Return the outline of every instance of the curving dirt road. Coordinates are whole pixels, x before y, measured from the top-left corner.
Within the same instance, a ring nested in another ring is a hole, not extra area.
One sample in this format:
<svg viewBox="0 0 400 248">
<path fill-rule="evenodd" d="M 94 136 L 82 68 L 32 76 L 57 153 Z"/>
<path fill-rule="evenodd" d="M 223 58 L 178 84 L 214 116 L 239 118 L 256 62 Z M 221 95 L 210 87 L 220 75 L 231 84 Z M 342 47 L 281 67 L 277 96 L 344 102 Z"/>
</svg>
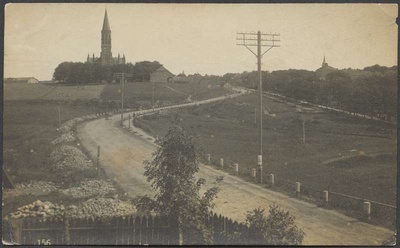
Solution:
<svg viewBox="0 0 400 248">
<path fill-rule="evenodd" d="M 266 189 L 205 165 L 202 165 L 198 176 L 207 180 L 209 186 L 217 176 L 224 176 L 214 211 L 238 221 L 244 220 L 246 211 L 259 207 L 267 209 L 269 205 L 276 203 L 282 208 L 289 211 L 296 216 L 296 223 L 305 230 L 306 235 L 304 245 L 381 245 L 382 241 L 394 234 L 391 230 L 368 224 L 346 216 L 334 211 L 319 208 L 312 204 L 295 199 Z M 77 129 L 82 145 L 95 157 L 97 153 L 97 146 L 101 145 L 101 164 L 107 174 L 117 182 L 127 193 L 131 197 L 147 194 L 152 196 L 154 193 L 143 175 L 143 160 L 150 159 L 152 153 L 156 148 L 154 140 L 139 129 L 132 127 L 131 131 L 120 127 L 120 116 L 116 115 L 109 120 L 99 119 L 79 125 Z"/>
</svg>

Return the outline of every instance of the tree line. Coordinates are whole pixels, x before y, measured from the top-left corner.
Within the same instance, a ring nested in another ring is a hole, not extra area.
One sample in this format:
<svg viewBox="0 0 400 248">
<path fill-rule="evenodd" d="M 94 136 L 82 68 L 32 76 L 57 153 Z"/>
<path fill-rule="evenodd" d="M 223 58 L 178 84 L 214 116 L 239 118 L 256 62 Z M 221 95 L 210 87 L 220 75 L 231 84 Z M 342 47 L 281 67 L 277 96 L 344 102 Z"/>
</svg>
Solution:
<svg viewBox="0 0 400 248">
<path fill-rule="evenodd" d="M 374 65 L 360 70 L 350 69 L 336 70 L 326 75 L 325 79 L 319 79 L 314 71 L 288 69 L 270 72 L 266 71 L 262 72 L 262 81 L 264 90 L 276 93 L 299 100 L 328 106 L 371 116 L 378 116 L 382 118 L 392 119 L 395 118 L 397 109 L 397 66 L 389 67 Z M 258 73 L 254 71 L 239 74 L 227 73 L 221 79 L 222 83 L 230 82 L 236 85 L 254 89 L 258 89 Z"/>
<path fill-rule="evenodd" d="M 53 74 L 53 78 L 55 81 L 71 85 L 82 84 L 94 84 L 108 82 L 113 82 L 113 73 L 123 72 L 133 75 L 127 80 L 132 81 L 150 81 L 150 74 L 157 69 L 162 65 L 157 61 L 149 62 L 151 61 L 142 61 L 134 64 L 131 63 L 114 65 L 108 67 L 106 66 L 102 66 L 99 64 L 76 62 L 63 62 L 57 66 Z"/>
</svg>

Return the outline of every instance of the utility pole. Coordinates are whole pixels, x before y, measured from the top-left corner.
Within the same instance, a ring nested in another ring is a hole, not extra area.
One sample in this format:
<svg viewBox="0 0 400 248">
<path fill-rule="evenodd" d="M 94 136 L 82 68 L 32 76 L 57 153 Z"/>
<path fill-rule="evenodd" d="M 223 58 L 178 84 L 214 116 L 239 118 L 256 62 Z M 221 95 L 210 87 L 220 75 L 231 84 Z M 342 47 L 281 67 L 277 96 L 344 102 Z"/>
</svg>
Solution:
<svg viewBox="0 0 400 248">
<path fill-rule="evenodd" d="M 154 93 L 155 87 L 155 83 L 153 80 L 152 91 L 152 106 L 154 110 Z"/>
<path fill-rule="evenodd" d="M 254 119 L 254 124 L 258 123 L 257 122 L 257 109 L 255 106 Z"/>
<path fill-rule="evenodd" d="M 120 79 L 121 83 L 121 126 L 123 126 L 123 119 L 124 103 L 123 105 L 124 97 L 124 93 L 125 77 L 125 73 L 114 73 L 114 78 L 116 78 Z"/>
<path fill-rule="evenodd" d="M 263 131 L 263 117 L 262 119 L 263 114 L 262 93 L 263 93 L 262 86 L 262 81 L 261 60 L 263 55 L 269 51 L 274 47 L 280 47 L 280 45 L 276 44 L 279 40 L 280 34 L 274 33 L 275 34 L 267 33 L 263 33 L 259 31 L 257 32 L 238 32 L 237 35 L 239 36 L 236 40 L 240 42 L 237 45 L 246 47 L 250 52 L 256 56 L 257 60 L 257 64 L 259 79 L 259 119 L 258 123 L 259 135 L 259 142 L 258 165 L 259 167 L 258 172 L 259 176 L 258 177 L 261 184 L 263 183 L 263 147 L 262 139 Z M 249 47 L 256 46 L 257 48 L 257 54 Z M 262 47 L 269 47 L 266 51 L 262 52 Z"/>
<path fill-rule="evenodd" d="M 58 125 L 60 129 L 61 125 L 61 118 L 60 107 L 58 104 L 58 121 L 59 125 Z"/>
<path fill-rule="evenodd" d="M 306 142 L 305 129 L 305 122 L 303 119 L 303 144 L 307 143 Z"/>
</svg>

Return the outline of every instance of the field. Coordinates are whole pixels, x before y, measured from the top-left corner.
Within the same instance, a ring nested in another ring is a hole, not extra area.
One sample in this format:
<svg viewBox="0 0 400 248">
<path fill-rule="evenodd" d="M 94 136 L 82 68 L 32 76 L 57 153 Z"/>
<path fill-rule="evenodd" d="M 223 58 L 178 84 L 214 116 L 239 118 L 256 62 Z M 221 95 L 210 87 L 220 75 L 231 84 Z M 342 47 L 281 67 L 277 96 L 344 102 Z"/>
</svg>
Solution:
<svg viewBox="0 0 400 248">
<path fill-rule="evenodd" d="M 210 85 L 201 83 L 185 84 L 167 83 L 169 84 L 156 83 L 154 86 L 154 99 L 156 103 L 168 105 L 174 103 L 192 100 L 201 100 L 221 96 L 229 93 L 229 90 L 216 85 Z M 140 102 L 147 102 L 147 105 L 151 103 L 153 91 L 153 83 L 127 83 L 124 88 L 124 104 L 128 107 Z M 120 101 L 121 97 L 120 93 L 121 89 L 121 84 L 110 84 L 105 87 L 100 97 L 101 100 L 106 101 Z"/>
<path fill-rule="evenodd" d="M 389 125 L 358 118 L 354 118 L 303 106 L 265 98 L 264 102 L 267 110 L 264 116 L 263 134 L 264 146 L 264 161 L 268 161 L 265 167 L 266 173 L 274 173 L 276 178 L 294 182 L 298 181 L 303 184 L 323 190 L 328 189 L 337 192 L 395 205 L 396 201 L 396 138 L 395 128 Z M 178 111 L 180 115 L 182 124 L 193 131 L 199 138 L 204 153 L 210 153 L 213 158 L 223 157 L 226 163 L 238 162 L 241 167 L 251 167 L 257 163 L 258 138 L 257 133 L 257 128 L 254 122 L 254 114 L 258 99 L 256 95 L 249 95 L 217 103 Z M 163 135 L 167 132 L 168 124 L 173 115 L 160 115 L 144 117 L 143 123 L 147 125 L 154 131 Z M 301 128 L 305 119 L 306 143 L 302 141 L 303 133 Z"/>
<path fill-rule="evenodd" d="M 3 127 L 3 168 L 7 173 L 13 183 L 26 183 L 32 181 L 48 181 L 60 183 L 60 179 L 55 174 L 50 172 L 50 166 L 48 163 L 49 154 L 56 147 L 50 143 L 59 136 L 61 132 L 57 131 L 58 123 L 58 112 L 57 105 L 51 102 L 13 101 L 5 101 L 3 114 L 4 118 Z M 97 107 L 88 105 L 72 104 L 60 105 L 61 117 L 61 123 L 76 117 L 96 113 Z M 38 199 L 38 196 L 30 195 L 23 195 L 15 197 L 9 197 L 3 209 L 3 216 L 13 211 L 18 207 L 31 203 Z M 44 195 L 39 197 L 42 201 L 49 201 L 60 204 L 75 204 L 75 200 L 52 193 L 49 195 Z M 81 180 L 76 178 L 72 180 Z"/>
<path fill-rule="evenodd" d="M 61 101 L 69 100 L 73 101 L 78 99 L 81 100 L 89 100 L 98 99 L 100 95 L 103 90 L 105 85 L 91 85 L 76 87 L 78 86 L 71 86 L 51 84 L 4 84 L 4 99 L 7 100 L 63 100 Z"/>
<path fill-rule="evenodd" d="M 62 134 L 57 130 L 58 124 L 58 106 L 60 107 L 61 117 L 61 123 L 77 117 L 106 111 L 106 108 L 115 108 L 114 104 L 102 103 L 102 101 L 118 101 L 120 97 L 120 85 L 89 85 L 81 87 L 50 84 L 8 84 L 4 86 L 3 156 L 3 167 L 13 183 L 26 183 L 33 180 L 58 182 L 60 181 L 55 174 L 50 172 L 49 160 L 49 154 L 56 147 L 50 143 Z M 125 99 L 129 105 L 129 101 L 137 101 L 141 106 L 143 102 L 150 102 L 152 97 L 152 84 L 136 83 L 134 84 L 126 84 Z M 155 84 L 155 99 L 164 103 L 184 102 L 190 96 L 186 94 L 162 84 Z M 3 214 L 12 211 L 17 207 L 30 203 L 38 197 L 34 196 L 23 196 L 8 199 Z M 68 201 L 58 195 L 41 196 L 42 201 L 48 200 L 55 202 Z M 222 94 L 220 89 L 215 89 L 215 94 L 213 88 L 204 93 L 204 95 Z M 196 91 L 196 87 L 186 85 L 183 90 L 187 92 Z M 168 84 L 175 87 L 179 90 L 179 85 Z M 77 146 L 80 141 L 76 141 L 73 145 Z"/>
<path fill-rule="evenodd" d="M 54 180 L 53 176 L 48 173 L 47 159 L 52 147 L 51 142 L 61 134 L 57 131 L 58 121 L 58 111 L 57 106 L 50 102 L 45 102 L 35 103 L 28 101 L 4 101 L 3 144 L 3 167 L 9 174 L 15 183 L 33 180 Z M 98 109 L 94 106 L 80 105 L 75 104 L 71 105 L 60 105 L 61 119 L 61 123 L 76 117 L 95 113 Z"/>
</svg>

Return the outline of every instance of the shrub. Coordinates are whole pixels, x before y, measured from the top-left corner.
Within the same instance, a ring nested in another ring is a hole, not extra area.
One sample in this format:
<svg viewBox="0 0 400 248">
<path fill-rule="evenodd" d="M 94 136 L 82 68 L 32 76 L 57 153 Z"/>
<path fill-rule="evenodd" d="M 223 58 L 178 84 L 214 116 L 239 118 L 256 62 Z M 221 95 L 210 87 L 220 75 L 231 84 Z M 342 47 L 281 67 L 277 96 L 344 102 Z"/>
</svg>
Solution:
<svg viewBox="0 0 400 248">
<path fill-rule="evenodd" d="M 295 217 L 288 212 L 280 209 L 277 205 L 272 205 L 269 210 L 269 215 L 265 217 L 264 209 L 257 208 L 252 211 L 247 212 L 245 223 L 249 226 L 249 230 L 244 234 L 247 241 L 248 239 L 249 244 L 266 245 L 301 245 L 305 235 L 304 231 L 295 224 Z"/>
</svg>

